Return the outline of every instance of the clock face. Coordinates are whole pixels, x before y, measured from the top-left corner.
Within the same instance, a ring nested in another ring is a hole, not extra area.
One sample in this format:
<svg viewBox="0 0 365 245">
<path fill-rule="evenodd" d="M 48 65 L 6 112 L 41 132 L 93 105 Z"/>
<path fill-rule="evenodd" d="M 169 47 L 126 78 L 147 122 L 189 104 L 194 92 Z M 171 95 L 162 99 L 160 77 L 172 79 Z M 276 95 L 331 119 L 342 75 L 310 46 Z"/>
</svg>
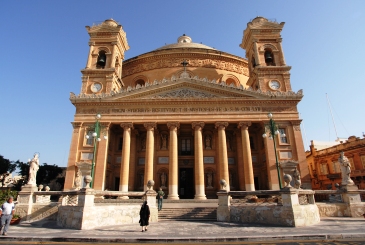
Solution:
<svg viewBox="0 0 365 245">
<path fill-rule="evenodd" d="M 91 86 L 91 91 L 95 93 L 100 91 L 102 87 L 103 86 L 99 83 L 93 83 Z"/>
<path fill-rule="evenodd" d="M 276 90 L 280 88 L 280 83 L 278 81 L 274 80 L 273 80 L 269 82 L 269 87 L 274 90 Z"/>
</svg>

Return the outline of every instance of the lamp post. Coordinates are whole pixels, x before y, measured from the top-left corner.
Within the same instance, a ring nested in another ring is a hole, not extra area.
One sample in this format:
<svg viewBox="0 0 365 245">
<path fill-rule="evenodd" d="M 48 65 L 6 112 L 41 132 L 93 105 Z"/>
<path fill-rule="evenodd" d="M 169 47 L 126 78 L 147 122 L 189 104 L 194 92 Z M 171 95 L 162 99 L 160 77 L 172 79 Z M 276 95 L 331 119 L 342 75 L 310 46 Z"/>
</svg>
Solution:
<svg viewBox="0 0 365 245">
<path fill-rule="evenodd" d="M 272 113 L 268 113 L 269 123 L 265 128 L 265 132 L 262 136 L 264 138 L 268 137 L 269 139 L 273 139 L 274 149 L 276 162 L 276 166 L 278 175 L 279 186 L 281 190 L 282 188 L 281 177 L 278 159 L 276 148 L 276 142 L 274 137 L 277 135 L 278 135 L 279 137 L 280 133 L 277 126 L 275 122 L 272 118 L 273 117 Z M 285 134 L 282 134 L 282 137 L 285 137 Z M 267 130 L 268 132 L 268 134 L 266 134 Z"/>
<path fill-rule="evenodd" d="M 98 113 L 95 117 L 96 121 L 94 125 L 89 128 L 91 130 L 93 130 L 92 134 L 91 134 L 93 138 L 93 155 L 91 169 L 91 179 L 90 186 L 92 189 L 94 181 L 95 164 L 96 154 L 97 150 L 98 142 L 101 141 L 100 135 L 101 127 L 99 120 L 101 119 L 101 114 Z M 107 134 L 106 136 L 104 132 L 104 140 L 107 140 Z M 86 134 L 86 139 L 88 139 L 90 138 L 89 134 Z"/>
</svg>

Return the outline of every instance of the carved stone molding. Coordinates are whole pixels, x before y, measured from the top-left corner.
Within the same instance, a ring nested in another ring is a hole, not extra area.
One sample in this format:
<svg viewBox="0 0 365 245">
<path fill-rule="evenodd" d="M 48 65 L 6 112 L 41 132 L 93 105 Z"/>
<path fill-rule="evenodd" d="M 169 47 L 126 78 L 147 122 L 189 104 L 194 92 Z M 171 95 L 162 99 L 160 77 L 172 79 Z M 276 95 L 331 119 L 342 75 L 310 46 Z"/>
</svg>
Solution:
<svg viewBox="0 0 365 245">
<path fill-rule="evenodd" d="M 79 131 L 82 125 L 82 122 L 71 122 L 71 123 L 73 127 L 73 132 L 75 133 L 79 133 Z"/>
<path fill-rule="evenodd" d="M 295 120 L 291 121 L 292 126 L 293 124 L 293 129 L 296 131 L 301 131 L 300 124 L 301 124 L 301 120 Z"/>
<path fill-rule="evenodd" d="M 167 98 L 216 98 L 219 96 L 212 94 L 206 93 L 204 92 L 191 90 L 186 88 L 185 88 L 174 91 L 168 91 L 170 92 L 154 95 L 153 94 L 150 98 L 156 99 L 157 98 L 162 98 L 160 99 Z"/>
<path fill-rule="evenodd" d="M 178 122 L 169 122 L 168 121 L 167 126 L 170 130 L 171 127 L 175 127 L 177 130 L 180 126 L 180 123 Z"/>
<path fill-rule="evenodd" d="M 170 57 L 166 56 L 159 56 L 153 58 L 153 60 L 149 59 L 141 59 L 129 64 L 127 63 L 123 65 L 123 77 L 129 76 L 137 73 L 155 69 L 159 69 L 177 67 L 181 67 L 181 63 L 184 58 L 178 58 Z M 212 68 L 234 72 L 248 76 L 249 76 L 247 65 L 246 63 L 236 61 L 220 60 L 213 56 L 209 56 L 206 58 L 201 57 L 193 58 L 186 58 L 189 63 L 189 67 L 199 67 Z"/>
<path fill-rule="evenodd" d="M 251 127 L 251 122 L 239 122 L 238 124 L 238 128 L 243 128 L 241 129 L 247 130 L 250 125 Z"/>
<path fill-rule="evenodd" d="M 133 123 L 129 122 L 125 122 L 127 123 L 121 123 L 120 126 L 125 130 L 129 129 L 133 129 Z"/>
<path fill-rule="evenodd" d="M 227 122 L 216 122 L 215 124 L 215 128 L 217 128 L 222 129 L 223 128 L 224 129 L 230 124 Z"/>
<path fill-rule="evenodd" d="M 155 122 L 146 122 L 148 123 L 144 123 L 144 127 L 148 130 L 154 130 L 157 126 Z"/>
<path fill-rule="evenodd" d="M 197 129 L 197 126 L 199 130 L 203 129 L 205 124 L 204 122 L 192 122 L 192 127 L 194 130 Z"/>
</svg>

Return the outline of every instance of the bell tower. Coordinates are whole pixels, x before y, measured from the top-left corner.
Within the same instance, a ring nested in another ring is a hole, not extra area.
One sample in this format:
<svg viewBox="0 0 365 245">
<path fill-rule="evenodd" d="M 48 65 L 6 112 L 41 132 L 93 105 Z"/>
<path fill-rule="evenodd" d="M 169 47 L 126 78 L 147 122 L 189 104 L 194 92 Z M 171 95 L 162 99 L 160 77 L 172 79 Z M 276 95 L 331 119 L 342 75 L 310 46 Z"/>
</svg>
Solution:
<svg viewBox="0 0 365 245">
<path fill-rule="evenodd" d="M 250 86 L 255 90 L 268 91 L 283 91 L 281 92 L 291 91 L 290 76 L 290 72 L 291 67 L 286 65 L 281 42 L 282 42 L 281 33 L 283 27 L 285 23 L 284 22 L 278 23 L 262 17 L 257 17 L 247 24 L 240 47 L 246 50 L 246 57 L 248 61 L 250 77 L 246 84 Z"/>
<path fill-rule="evenodd" d="M 119 91 L 120 88 L 124 86 L 122 79 L 122 62 L 124 58 L 124 52 L 128 50 L 129 46 L 127 42 L 126 34 L 120 25 L 114 19 L 108 19 L 99 25 L 91 26 L 93 27 L 85 26 L 88 32 L 90 37 L 89 43 L 90 49 L 85 70 L 81 70 L 82 76 L 82 81 L 81 94 L 88 94 L 109 93 L 113 91 Z"/>
</svg>

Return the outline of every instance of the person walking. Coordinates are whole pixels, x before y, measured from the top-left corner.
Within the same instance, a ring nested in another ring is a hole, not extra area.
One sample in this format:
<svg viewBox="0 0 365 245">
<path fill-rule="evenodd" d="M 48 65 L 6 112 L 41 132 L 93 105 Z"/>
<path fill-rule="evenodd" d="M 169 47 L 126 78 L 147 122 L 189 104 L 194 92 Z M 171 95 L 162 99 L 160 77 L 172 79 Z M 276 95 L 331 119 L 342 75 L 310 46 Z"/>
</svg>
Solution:
<svg viewBox="0 0 365 245">
<path fill-rule="evenodd" d="M 162 208 L 162 206 L 163 198 L 165 194 L 162 190 L 162 189 L 161 187 L 157 193 L 158 203 L 158 210 L 159 212 Z"/>
<path fill-rule="evenodd" d="M 1 222 L 0 233 L 3 232 L 2 235 L 6 236 L 9 226 L 10 222 L 15 211 L 15 206 L 13 202 L 13 197 L 11 196 L 9 196 L 7 200 L 7 202 L 3 203 L 1 207 L 0 208 Z"/>
<path fill-rule="evenodd" d="M 142 232 L 147 231 L 147 228 L 149 224 L 150 210 L 148 204 L 147 206 L 147 201 L 144 201 L 143 205 L 141 206 L 140 213 L 140 218 L 139 222 L 141 227 L 142 225 Z M 144 226 L 145 228 L 144 230 L 143 228 Z"/>
</svg>

